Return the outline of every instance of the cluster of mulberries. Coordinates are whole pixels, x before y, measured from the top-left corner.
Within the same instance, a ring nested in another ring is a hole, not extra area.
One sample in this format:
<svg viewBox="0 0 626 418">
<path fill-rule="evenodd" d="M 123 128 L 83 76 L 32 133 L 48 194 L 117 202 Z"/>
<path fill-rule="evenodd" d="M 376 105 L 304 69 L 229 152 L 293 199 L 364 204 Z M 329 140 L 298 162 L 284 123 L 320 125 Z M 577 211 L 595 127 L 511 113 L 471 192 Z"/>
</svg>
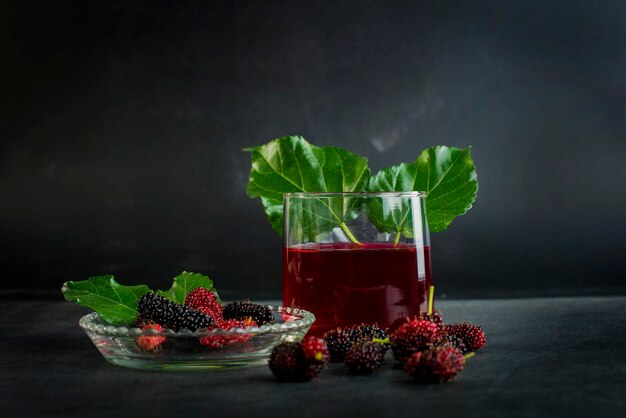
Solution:
<svg viewBox="0 0 626 418">
<path fill-rule="evenodd" d="M 405 372 L 421 383 L 443 383 L 454 379 L 459 372 L 463 370 L 465 363 L 464 354 L 478 349 L 484 346 L 486 341 L 485 335 L 480 327 L 467 323 L 445 325 L 440 312 L 435 312 L 431 315 L 423 314 L 412 319 L 408 318 L 390 336 L 391 346 L 394 356 L 404 367 Z"/>
<path fill-rule="evenodd" d="M 281 381 L 306 381 L 317 377 L 329 361 L 343 362 L 351 374 L 371 374 L 377 371 L 383 362 L 386 351 L 391 348 L 394 358 L 401 364 L 408 375 L 423 383 L 443 383 L 454 379 L 463 369 L 467 358 L 464 354 L 480 349 L 486 344 L 485 334 L 481 328 L 466 322 L 445 325 L 440 311 L 429 314 L 423 314 L 395 322 L 391 331 L 384 330 L 374 324 L 364 324 L 332 330 L 324 333 L 323 338 L 309 337 L 300 342 L 284 342 L 274 347 L 269 360 L 269 366 L 274 375 Z M 139 313 L 135 325 L 145 331 L 135 339 L 138 347 L 145 351 L 158 351 L 167 340 L 165 329 L 194 331 L 205 329 L 213 332 L 184 342 L 194 343 L 196 347 L 214 349 L 245 342 L 250 338 L 250 334 L 227 332 L 235 328 L 248 328 L 274 322 L 274 314 L 269 307 L 245 301 L 234 302 L 223 306 L 215 293 L 205 288 L 197 288 L 188 294 L 183 305 L 154 293 L 147 293 L 140 298 L 137 308 Z"/>
<path fill-rule="evenodd" d="M 213 291 L 200 287 L 192 291 L 186 296 L 184 304 L 177 303 L 155 293 L 147 293 L 140 298 L 137 308 L 139 313 L 134 325 L 145 331 L 152 329 L 157 331 L 150 331 L 136 338 L 137 345 L 144 351 L 156 351 L 165 341 L 167 337 L 151 334 L 162 332 L 165 327 L 175 331 L 188 330 L 193 332 L 202 329 L 206 329 L 214 333 L 196 339 L 196 346 L 198 341 L 202 346 L 213 349 L 247 341 L 251 336 L 245 333 L 237 334 L 226 332 L 235 328 L 244 328 L 274 322 L 274 315 L 269 307 L 248 302 L 236 302 L 223 306 Z"/>
<path fill-rule="evenodd" d="M 237 328 L 246 328 L 256 326 L 267 323 L 273 322 L 273 313 L 267 306 L 255 304 L 248 302 L 233 302 L 223 307 L 217 298 L 214 292 L 203 288 L 198 288 L 188 294 L 185 300 L 185 305 L 191 307 L 211 316 L 215 322 L 214 326 L 208 328 L 214 332 L 210 335 L 204 336 L 199 339 L 200 344 L 211 349 L 215 349 L 231 345 L 245 342 L 250 338 L 250 334 L 243 333 L 239 334 L 228 333 L 227 331 Z"/>
<path fill-rule="evenodd" d="M 141 297 L 138 303 L 138 310 L 139 314 L 138 321 L 140 323 L 152 322 L 154 324 L 177 331 L 184 329 L 191 331 L 209 327 L 214 324 L 213 318 L 202 312 L 174 302 L 166 298 L 155 293 L 147 293 Z"/>
<path fill-rule="evenodd" d="M 208 328 L 214 324 L 213 318 L 200 311 L 191 308 L 187 306 L 176 303 L 155 293 L 147 293 L 141 297 L 138 303 L 137 308 L 139 315 L 135 322 L 135 326 L 141 328 L 144 333 L 135 338 L 137 346 L 144 351 L 156 351 L 160 349 L 162 345 L 166 340 L 166 336 L 154 334 L 160 333 L 166 328 L 178 331 L 185 329 L 195 331 L 199 329 Z"/>
<path fill-rule="evenodd" d="M 329 358 L 332 362 L 343 361 L 351 374 L 371 374 L 377 371 L 383 362 L 386 350 L 390 347 L 396 360 L 402 365 L 407 374 L 422 383 L 442 383 L 452 380 L 463 370 L 466 360 L 465 353 L 481 348 L 486 343 L 485 335 L 481 328 L 468 323 L 445 325 L 441 313 L 437 311 L 431 314 L 422 314 L 396 323 L 396 329 L 387 336 L 387 332 L 376 325 L 363 324 L 351 327 L 339 328 L 326 332 L 323 339 L 310 337 L 301 343 L 283 343 L 274 348 L 270 360 L 270 369 L 280 380 L 299 381 L 309 380 L 317 376 Z"/>
</svg>

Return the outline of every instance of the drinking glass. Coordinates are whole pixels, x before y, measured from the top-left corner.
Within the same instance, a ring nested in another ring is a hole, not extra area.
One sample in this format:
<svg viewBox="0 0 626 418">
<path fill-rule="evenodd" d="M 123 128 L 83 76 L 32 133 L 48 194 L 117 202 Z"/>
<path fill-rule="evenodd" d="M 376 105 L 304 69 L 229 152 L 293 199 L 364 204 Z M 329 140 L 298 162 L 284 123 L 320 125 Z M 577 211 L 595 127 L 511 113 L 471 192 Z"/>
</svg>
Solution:
<svg viewBox="0 0 626 418">
<path fill-rule="evenodd" d="M 427 311 L 427 291 L 431 284 L 430 242 L 424 204 L 426 195 L 419 192 L 325 193 L 288 193 L 284 195 L 284 241 L 282 270 L 283 304 L 310 310 L 317 318 L 309 333 L 317 336 L 331 329 L 365 323 L 375 323 L 384 328 L 394 326 L 394 322 Z"/>
</svg>

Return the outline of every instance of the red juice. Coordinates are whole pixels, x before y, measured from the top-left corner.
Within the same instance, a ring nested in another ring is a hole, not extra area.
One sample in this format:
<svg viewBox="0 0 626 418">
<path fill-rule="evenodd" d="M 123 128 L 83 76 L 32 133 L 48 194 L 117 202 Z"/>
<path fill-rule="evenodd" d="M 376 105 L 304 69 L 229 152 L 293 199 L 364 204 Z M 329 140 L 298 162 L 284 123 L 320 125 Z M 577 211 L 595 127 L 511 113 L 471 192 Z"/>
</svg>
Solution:
<svg viewBox="0 0 626 418">
<path fill-rule="evenodd" d="M 307 244 L 283 248 L 283 306 L 295 306 L 309 310 L 316 315 L 316 320 L 309 334 L 319 335 L 338 326 L 348 326 L 363 323 L 377 323 L 382 327 L 390 327 L 395 320 L 427 311 L 427 291 L 431 283 L 430 248 L 404 244 L 395 245 L 384 243 L 357 245 L 349 243 Z"/>
</svg>

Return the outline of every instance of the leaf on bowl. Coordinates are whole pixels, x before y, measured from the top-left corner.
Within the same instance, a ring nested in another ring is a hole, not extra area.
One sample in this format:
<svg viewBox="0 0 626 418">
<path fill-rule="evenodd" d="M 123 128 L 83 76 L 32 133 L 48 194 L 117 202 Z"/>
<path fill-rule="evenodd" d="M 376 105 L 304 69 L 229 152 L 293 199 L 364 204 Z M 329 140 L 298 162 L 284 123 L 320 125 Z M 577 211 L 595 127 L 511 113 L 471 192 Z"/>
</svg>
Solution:
<svg viewBox="0 0 626 418">
<path fill-rule="evenodd" d="M 430 232 L 439 232 L 445 230 L 455 218 L 466 213 L 471 207 L 476 197 L 478 186 L 476 170 L 470 152 L 470 147 L 463 149 L 444 146 L 435 146 L 424 150 L 414 163 L 404 163 L 383 169 L 370 179 L 368 189 L 372 191 L 419 191 L 428 193 L 425 202 L 427 219 Z M 375 207 L 370 207 L 370 215 L 378 227 L 388 232 L 392 230 L 409 234 L 410 218 L 408 208 L 397 208 L 391 211 L 384 212 Z"/>
<path fill-rule="evenodd" d="M 297 192 L 348 192 L 365 191 L 370 174 L 366 158 L 337 147 L 316 147 L 299 136 L 286 136 L 275 139 L 264 145 L 246 148 L 252 155 L 252 166 L 246 192 L 250 198 L 260 198 L 273 229 L 282 236 L 283 230 L 283 194 Z M 321 230 L 329 230 L 344 223 L 354 212 L 354 199 L 344 198 L 324 199 L 322 204 L 317 206 L 315 214 L 303 214 L 311 218 L 303 220 L 304 225 L 309 225 Z"/>
<path fill-rule="evenodd" d="M 184 304 L 186 296 L 192 291 L 199 287 L 202 287 L 213 292 L 220 303 L 221 301 L 211 279 L 207 276 L 197 273 L 184 271 L 173 279 L 173 283 L 170 289 L 166 291 L 159 290 L 157 293 L 162 296 L 170 300 L 180 304 Z"/>
<path fill-rule="evenodd" d="M 151 291 L 146 285 L 128 286 L 121 285 L 115 281 L 112 275 L 105 276 L 97 276 L 81 281 L 69 281 L 63 284 L 62 289 L 62 293 L 67 301 L 74 301 L 80 305 L 91 308 L 99 314 L 102 319 L 112 324 L 130 324 L 134 322 L 138 314 L 137 309 L 137 304 L 140 297 Z"/>
</svg>

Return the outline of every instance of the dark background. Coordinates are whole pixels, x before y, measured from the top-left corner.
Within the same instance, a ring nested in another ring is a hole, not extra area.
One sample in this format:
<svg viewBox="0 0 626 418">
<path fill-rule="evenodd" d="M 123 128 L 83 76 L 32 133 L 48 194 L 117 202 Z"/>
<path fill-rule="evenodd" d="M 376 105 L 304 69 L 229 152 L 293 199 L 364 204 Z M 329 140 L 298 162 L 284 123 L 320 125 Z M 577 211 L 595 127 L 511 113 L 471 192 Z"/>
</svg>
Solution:
<svg viewBox="0 0 626 418">
<path fill-rule="evenodd" d="M 280 297 L 280 238 L 271 230 L 259 203 L 245 196 L 250 160 L 242 148 L 288 134 L 301 134 L 317 145 L 337 145 L 369 157 L 372 170 L 414 159 L 423 148 L 433 145 L 472 146 L 481 186 L 474 208 L 446 231 L 432 236 L 434 272 L 439 294 L 450 298 L 578 294 L 625 293 L 626 263 L 626 1 L 410 1 L 286 2 L 116 1 L 0 2 L 0 283 L 9 298 L 22 294 L 60 297 L 61 283 L 110 272 L 125 284 L 144 282 L 164 289 L 182 269 L 209 273 L 225 297 Z"/>
</svg>

